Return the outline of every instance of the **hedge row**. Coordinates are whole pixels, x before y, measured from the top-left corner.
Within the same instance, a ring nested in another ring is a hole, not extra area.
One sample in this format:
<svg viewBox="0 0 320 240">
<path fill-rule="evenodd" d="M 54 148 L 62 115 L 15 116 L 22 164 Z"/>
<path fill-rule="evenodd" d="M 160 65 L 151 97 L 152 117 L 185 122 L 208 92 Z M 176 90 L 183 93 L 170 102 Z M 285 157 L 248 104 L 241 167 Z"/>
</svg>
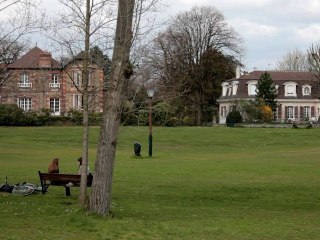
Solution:
<svg viewBox="0 0 320 240">
<path fill-rule="evenodd" d="M 49 109 L 43 109 L 37 112 L 33 111 L 25 112 L 15 104 L 0 104 L 0 126 L 35 126 L 58 125 L 82 125 L 82 112 L 73 110 L 69 112 L 62 116 L 52 116 Z M 99 125 L 101 121 L 102 113 L 90 113 L 89 118 L 89 125 Z"/>
</svg>

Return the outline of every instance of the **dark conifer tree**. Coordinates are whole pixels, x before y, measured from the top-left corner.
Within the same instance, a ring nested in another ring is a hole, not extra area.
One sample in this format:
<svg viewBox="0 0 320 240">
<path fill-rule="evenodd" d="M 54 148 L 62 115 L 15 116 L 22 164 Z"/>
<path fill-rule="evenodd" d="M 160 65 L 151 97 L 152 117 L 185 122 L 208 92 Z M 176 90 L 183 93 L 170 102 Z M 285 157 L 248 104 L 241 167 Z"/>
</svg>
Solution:
<svg viewBox="0 0 320 240">
<path fill-rule="evenodd" d="M 275 111 L 277 107 L 277 101 L 275 100 L 277 96 L 277 92 L 276 85 L 273 81 L 270 74 L 266 72 L 261 75 L 259 80 L 257 84 L 256 93 L 256 98 L 257 100 L 261 100 L 268 106 L 273 110 L 271 111 Z"/>
</svg>

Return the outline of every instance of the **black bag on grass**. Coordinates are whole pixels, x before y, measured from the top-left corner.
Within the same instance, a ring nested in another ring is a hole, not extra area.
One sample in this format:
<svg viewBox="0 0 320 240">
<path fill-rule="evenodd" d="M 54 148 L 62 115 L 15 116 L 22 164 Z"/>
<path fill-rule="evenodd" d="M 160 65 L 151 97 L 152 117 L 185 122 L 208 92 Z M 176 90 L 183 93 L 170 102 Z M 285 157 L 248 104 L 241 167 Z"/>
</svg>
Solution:
<svg viewBox="0 0 320 240">
<path fill-rule="evenodd" d="M 11 186 L 8 184 L 2 184 L 4 185 L 0 185 L 0 192 L 5 192 L 12 193 L 12 191 L 14 187 L 15 186 Z"/>
</svg>

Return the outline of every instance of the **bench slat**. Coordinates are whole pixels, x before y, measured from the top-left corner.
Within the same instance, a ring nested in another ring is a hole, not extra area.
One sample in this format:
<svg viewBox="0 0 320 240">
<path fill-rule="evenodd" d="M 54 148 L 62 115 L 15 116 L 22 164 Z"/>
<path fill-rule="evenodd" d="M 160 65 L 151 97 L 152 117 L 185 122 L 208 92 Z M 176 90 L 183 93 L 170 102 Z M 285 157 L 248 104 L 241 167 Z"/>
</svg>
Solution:
<svg viewBox="0 0 320 240">
<path fill-rule="evenodd" d="M 71 182 L 75 185 L 73 186 L 79 187 L 80 185 L 81 179 L 81 175 L 71 174 L 50 173 L 42 173 L 38 171 L 42 188 L 42 193 L 44 194 L 47 190 L 50 185 L 59 186 L 63 186 L 66 188 L 66 195 L 70 195 L 70 190 L 71 189 L 65 185 Z M 87 177 L 87 186 L 91 188 L 93 176 L 90 173 Z"/>
</svg>

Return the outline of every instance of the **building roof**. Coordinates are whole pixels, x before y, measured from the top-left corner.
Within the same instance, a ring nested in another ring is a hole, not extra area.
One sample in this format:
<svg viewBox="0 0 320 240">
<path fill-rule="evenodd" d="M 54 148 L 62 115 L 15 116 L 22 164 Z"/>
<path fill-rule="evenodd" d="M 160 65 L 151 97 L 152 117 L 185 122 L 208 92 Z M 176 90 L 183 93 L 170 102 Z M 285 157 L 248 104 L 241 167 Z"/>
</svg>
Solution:
<svg viewBox="0 0 320 240">
<path fill-rule="evenodd" d="M 37 47 L 35 47 L 32 49 L 24 55 L 19 59 L 13 63 L 9 65 L 8 66 L 9 69 L 33 69 L 44 68 L 40 66 L 39 67 L 40 56 L 43 54 L 49 54 Z M 51 53 L 50 55 L 51 63 L 51 67 L 49 68 L 59 69 L 62 67 L 61 66 L 58 61 L 57 61 L 51 57 Z"/>
<path fill-rule="evenodd" d="M 311 81 L 316 80 L 315 74 L 310 72 L 304 71 L 305 72 L 289 71 L 254 71 L 252 72 L 243 74 L 239 79 L 244 80 L 259 80 L 261 75 L 265 72 L 269 73 L 270 74 L 273 81 L 299 81 L 297 80 Z"/>
<path fill-rule="evenodd" d="M 245 73 L 238 78 L 230 79 L 224 82 L 231 84 L 234 81 L 238 81 L 238 87 L 236 95 L 221 96 L 219 100 L 226 99 L 253 98 L 255 96 L 248 96 L 248 83 L 251 81 L 258 81 L 263 73 L 266 72 L 270 74 L 272 79 L 278 86 L 278 95 L 277 99 L 317 99 L 320 95 L 320 91 L 319 82 L 314 73 L 308 72 L 284 71 L 257 71 L 259 70 L 248 73 Z M 292 97 L 285 96 L 285 92 L 284 85 L 287 82 L 293 82 L 297 84 L 296 92 L 298 96 Z M 311 96 L 303 96 L 302 91 L 302 86 L 309 85 L 311 86 Z"/>
</svg>

